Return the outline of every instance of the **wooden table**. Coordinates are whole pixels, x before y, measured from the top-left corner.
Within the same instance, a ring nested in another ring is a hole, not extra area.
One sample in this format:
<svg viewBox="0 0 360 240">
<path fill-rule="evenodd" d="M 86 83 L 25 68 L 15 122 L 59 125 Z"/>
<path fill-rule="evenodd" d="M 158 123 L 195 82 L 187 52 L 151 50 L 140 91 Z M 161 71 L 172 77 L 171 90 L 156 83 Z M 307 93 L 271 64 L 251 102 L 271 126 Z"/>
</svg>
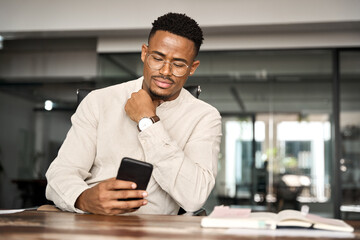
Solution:
<svg viewBox="0 0 360 240">
<path fill-rule="evenodd" d="M 65 212 L 24 211 L 20 213 L 0 215 L 0 239 L 9 240 L 19 239 L 24 240 L 37 240 L 46 239 L 57 240 L 61 239 L 72 240 L 90 240 L 137 239 L 169 239 L 173 240 L 180 239 L 222 239 L 298 239 L 289 237 L 251 236 L 239 236 L 226 234 L 226 229 L 205 229 L 200 227 L 200 222 L 202 217 L 190 216 L 141 215 L 123 216 L 108 216 L 84 214 L 77 214 Z M 360 222 L 348 222 L 356 228 L 356 239 L 360 239 Z M 302 239 L 316 239 L 314 238 L 299 238 Z M 333 238 L 324 238 L 328 240 Z"/>
</svg>

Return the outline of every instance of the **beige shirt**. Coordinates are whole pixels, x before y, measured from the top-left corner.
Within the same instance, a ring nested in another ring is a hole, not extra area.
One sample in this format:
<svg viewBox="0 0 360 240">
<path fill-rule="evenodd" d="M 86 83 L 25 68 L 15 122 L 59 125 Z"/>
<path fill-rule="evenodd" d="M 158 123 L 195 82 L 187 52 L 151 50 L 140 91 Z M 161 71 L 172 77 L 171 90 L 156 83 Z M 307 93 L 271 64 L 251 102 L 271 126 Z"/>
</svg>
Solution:
<svg viewBox="0 0 360 240">
<path fill-rule="evenodd" d="M 151 179 L 147 188 L 148 196 L 148 204 L 140 208 L 136 213 L 143 214 L 177 214 L 180 206 L 187 211 L 195 211 L 202 207 L 214 186 L 216 174 L 221 135 L 221 118 L 217 110 L 208 104 L 194 97 L 186 90 L 182 89 L 180 94 L 175 100 L 165 102 L 155 109 L 161 120 L 139 133 L 137 123 L 131 120 L 126 114 L 124 107 L 132 92 L 136 92 L 141 89 L 143 78 L 97 90 L 92 91 L 81 103 L 71 119 L 72 125 L 56 158 L 50 166 L 46 174 L 48 184 L 46 190 L 46 197 L 54 202 L 60 209 L 68 211 L 83 212 L 74 207 L 76 199 L 85 190 L 105 180 L 116 176 L 122 157 L 129 157 L 151 163 L 154 167 Z"/>
</svg>

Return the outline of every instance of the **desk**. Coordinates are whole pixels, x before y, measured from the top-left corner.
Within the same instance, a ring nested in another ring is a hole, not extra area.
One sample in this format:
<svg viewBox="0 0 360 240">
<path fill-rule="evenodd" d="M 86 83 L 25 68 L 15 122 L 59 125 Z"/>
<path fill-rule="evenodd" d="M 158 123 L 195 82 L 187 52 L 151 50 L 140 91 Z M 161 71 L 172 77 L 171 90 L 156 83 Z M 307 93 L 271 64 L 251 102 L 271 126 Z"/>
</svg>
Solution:
<svg viewBox="0 0 360 240">
<path fill-rule="evenodd" d="M 295 238 L 252 236 L 245 236 L 225 235 L 226 229 L 205 229 L 200 227 L 200 222 L 202 217 L 188 216 L 145 215 L 119 216 L 108 216 L 81 214 L 77 214 L 65 212 L 26 211 L 21 213 L 0 215 L 0 239 L 4 239 L 11 240 L 15 239 L 28 240 L 50 239 L 57 240 L 64 239 L 85 240 L 95 240 L 99 239 L 104 240 L 127 239 L 169 239 L 173 240 L 180 239 L 206 239 L 208 240 L 217 239 L 221 240 L 228 239 L 297 239 Z M 360 221 L 355 222 L 348 222 L 356 228 L 356 239 L 360 239 Z M 303 240 L 310 238 L 300 238 Z"/>
</svg>

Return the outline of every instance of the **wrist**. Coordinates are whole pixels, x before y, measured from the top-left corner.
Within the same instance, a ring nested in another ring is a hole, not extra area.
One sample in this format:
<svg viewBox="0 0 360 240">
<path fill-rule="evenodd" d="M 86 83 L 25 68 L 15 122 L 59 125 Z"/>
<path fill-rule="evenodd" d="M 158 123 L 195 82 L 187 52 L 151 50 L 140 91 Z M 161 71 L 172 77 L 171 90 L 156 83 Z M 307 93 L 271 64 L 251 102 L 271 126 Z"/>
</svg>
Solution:
<svg viewBox="0 0 360 240">
<path fill-rule="evenodd" d="M 87 193 L 84 193 L 88 190 L 86 190 L 82 192 L 76 200 L 75 203 L 75 208 L 79 209 L 83 211 L 86 211 L 84 204 L 83 197 L 84 199 L 84 195 Z"/>
<path fill-rule="evenodd" d="M 147 112 L 138 113 L 137 115 L 137 119 L 133 119 L 135 120 L 137 124 L 144 118 L 150 118 L 156 116 L 156 113 L 155 113 L 151 111 L 149 111 Z"/>
<path fill-rule="evenodd" d="M 151 117 L 145 117 L 141 118 L 138 122 L 138 126 L 137 124 L 138 129 L 140 132 L 144 130 L 160 120 L 160 118 L 156 115 L 155 115 Z"/>
</svg>

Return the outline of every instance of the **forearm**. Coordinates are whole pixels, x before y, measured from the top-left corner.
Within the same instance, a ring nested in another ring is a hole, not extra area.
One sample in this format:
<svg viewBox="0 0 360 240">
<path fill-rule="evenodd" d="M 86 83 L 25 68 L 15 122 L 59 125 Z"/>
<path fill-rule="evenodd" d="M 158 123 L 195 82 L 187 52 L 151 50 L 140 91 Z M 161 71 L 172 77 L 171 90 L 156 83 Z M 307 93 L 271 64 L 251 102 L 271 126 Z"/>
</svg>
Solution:
<svg viewBox="0 0 360 240">
<path fill-rule="evenodd" d="M 46 199 L 53 201 L 56 206 L 65 211 L 82 213 L 84 212 L 75 207 L 75 203 L 79 195 L 84 191 L 90 187 L 82 180 L 77 180 L 80 178 L 72 178 L 68 175 L 65 175 L 65 178 L 61 177 L 55 177 L 52 175 L 62 175 L 61 171 L 57 171 L 49 169 L 46 175 L 48 182 L 46 189 Z"/>
<path fill-rule="evenodd" d="M 191 159 L 180 153 L 180 154 L 169 155 L 165 154 L 163 155 L 155 154 L 148 159 L 154 159 L 154 166 L 153 176 L 162 189 L 171 195 L 174 200 L 182 207 L 188 211 L 194 211 L 199 209 L 203 205 L 211 191 L 215 183 L 216 172 L 212 169 L 208 169 L 198 163 L 194 163 Z M 181 152 L 181 150 L 175 148 L 171 149 L 166 149 L 172 152 Z"/>
<path fill-rule="evenodd" d="M 75 211 L 79 212 L 79 210 L 75 208 L 75 201 L 81 193 L 89 187 L 85 180 L 91 176 L 90 170 L 94 162 L 95 154 L 96 124 L 96 120 L 89 121 L 90 117 L 86 114 L 90 111 L 86 111 L 87 105 L 86 99 L 78 109 L 76 113 L 71 117 L 72 125 L 59 151 L 58 155 L 51 164 L 46 173 L 47 182 L 48 182 L 46 193 L 47 198 L 52 201 L 60 208 L 67 211 Z"/>
<path fill-rule="evenodd" d="M 207 133 L 199 134 L 202 137 L 193 136 L 192 140 L 187 143 L 183 149 L 179 147 L 176 141 L 172 140 L 164 128 L 161 123 L 155 125 L 148 131 L 143 132 L 139 136 L 145 155 L 146 161 L 151 162 L 154 166 L 153 176 L 162 189 L 168 193 L 181 207 L 188 211 L 195 211 L 203 205 L 211 191 L 215 183 L 215 179 L 217 171 L 217 161 L 219 150 L 219 146 L 221 135 L 220 122 L 216 122 Z"/>
</svg>

